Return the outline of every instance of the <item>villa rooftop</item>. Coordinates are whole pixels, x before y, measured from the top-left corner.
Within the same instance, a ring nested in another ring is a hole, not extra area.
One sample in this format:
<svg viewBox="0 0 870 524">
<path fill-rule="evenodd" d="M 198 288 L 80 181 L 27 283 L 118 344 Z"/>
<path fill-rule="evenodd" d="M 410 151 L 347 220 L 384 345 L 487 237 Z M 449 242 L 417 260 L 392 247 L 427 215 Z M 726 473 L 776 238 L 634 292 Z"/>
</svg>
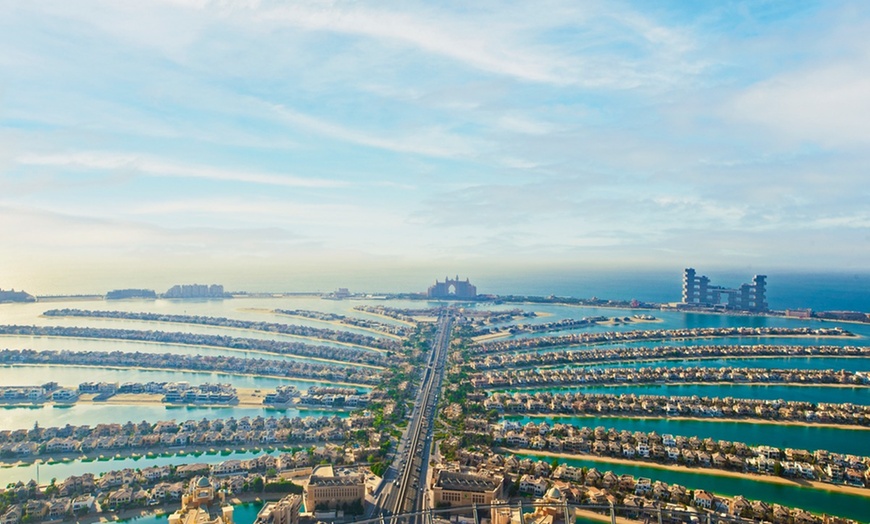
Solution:
<svg viewBox="0 0 870 524">
<path fill-rule="evenodd" d="M 489 492 L 497 488 L 500 483 L 489 478 L 472 475 L 441 470 L 438 475 L 436 486 L 443 488 L 441 489 L 474 492 Z"/>
</svg>

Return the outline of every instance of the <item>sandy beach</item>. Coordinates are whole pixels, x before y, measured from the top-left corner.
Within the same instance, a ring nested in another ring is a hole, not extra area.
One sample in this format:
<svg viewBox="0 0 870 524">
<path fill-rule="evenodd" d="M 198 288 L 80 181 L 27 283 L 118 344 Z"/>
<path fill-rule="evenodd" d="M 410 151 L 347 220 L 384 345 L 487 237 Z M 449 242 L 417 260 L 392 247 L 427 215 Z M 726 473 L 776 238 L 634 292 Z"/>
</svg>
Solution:
<svg viewBox="0 0 870 524">
<path fill-rule="evenodd" d="M 517 391 L 551 389 L 580 388 L 589 387 L 616 388 L 630 386 L 658 385 L 667 386 L 727 386 L 734 385 L 738 386 L 791 387 L 849 388 L 858 388 L 870 390 L 870 385 L 855 384 L 807 383 L 777 382 L 700 382 L 693 381 L 678 382 L 630 382 L 608 383 L 562 383 L 529 385 L 486 388 L 495 391 Z"/>
<path fill-rule="evenodd" d="M 136 405 L 161 405 L 182 407 L 192 405 L 199 407 L 247 407 L 281 409 L 324 409 L 318 406 L 299 406 L 291 404 L 286 406 L 268 406 L 263 403 L 266 394 L 262 389 L 246 388 L 237 388 L 238 402 L 230 404 L 218 404 L 198 403 L 194 404 L 182 403 L 164 403 L 162 394 L 136 394 L 132 393 L 116 394 L 104 401 L 93 401 L 97 394 L 82 394 L 76 403 L 93 404 Z M 330 411 L 335 410 L 330 407 Z"/>
<path fill-rule="evenodd" d="M 280 313 L 270 310 L 258 310 L 261 311 L 268 311 L 276 315 L 291 318 L 327 324 L 341 328 L 358 330 L 363 331 L 382 337 L 388 338 L 399 341 L 403 338 L 394 334 L 381 331 L 372 328 L 357 326 L 351 324 L 347 324 L 340 321 L 332 320 L 325 320 L 307 317 L 299 315 L 294 315 L 286 313 Z M 377 348 L 369 348 L 373 350 Z"/>
<path fill-rule="evenodd" d="M 504 331 L 499 331 L 501 332 L 491 333 L 471 338 L 474 343 L 479 343 L 497 339 L 509 337 L 511 333 Z"/>
<path fill-rule="evenodd" d="M 650 467 L 656 469 L 680 472 L 688 472 L 714 476 L 738 478 L 775 484 L 797 486 L 855 495 L 870 498 L 870 489 L 852 486 L 833 484 L 817 481 L 801 479 L 789 479 L 781 477 L 751 473 L 745 473 L 712 468 L 695 468 L 673 464 L 664 464 L 648 461 L 633 460 L 589 454 L 578 454 L 556 453 L 521 449 L 503 448 L 496 448 L 497 451 L 518 454 L 538 456 L 552 458 L 579 459 L 608 464 L 615 464 Z"/>
<path fill-rule="evenodd" d="M 415 323 L 399 319 L 373 312 L 369 311 L 365 311 L 359 310 L 354 309 L 355 312 L 362 315 L 366 315 L 376 317 L 390 322 L 394 322 L 402 324 L 411 327 L 416 327 Z"/>
</svg>

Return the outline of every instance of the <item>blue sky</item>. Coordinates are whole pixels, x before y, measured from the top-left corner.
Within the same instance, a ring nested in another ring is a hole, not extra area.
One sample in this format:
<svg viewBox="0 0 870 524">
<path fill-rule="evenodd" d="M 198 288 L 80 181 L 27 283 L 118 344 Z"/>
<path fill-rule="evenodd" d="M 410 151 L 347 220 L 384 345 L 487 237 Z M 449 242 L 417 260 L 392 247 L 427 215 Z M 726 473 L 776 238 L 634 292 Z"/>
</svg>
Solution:
<svg viewBox="0 0 870 524">
<path fill-rule="evenodd" d="M 249 272 L 323 272 L 401 270 L 427 275 L 573 267 L 719 268 L 870 270 L 870 38 L 870 9 L 865 2 L 559 2 L 289 2 L 209 0 L 36 2 L 8 0 L 0 3 L 0 237 L 0 288 L 76 289 L 74 281 L 104 276 L 114 283 L 171 283 L 198 276 L 217 278 Z"/>
</svg>

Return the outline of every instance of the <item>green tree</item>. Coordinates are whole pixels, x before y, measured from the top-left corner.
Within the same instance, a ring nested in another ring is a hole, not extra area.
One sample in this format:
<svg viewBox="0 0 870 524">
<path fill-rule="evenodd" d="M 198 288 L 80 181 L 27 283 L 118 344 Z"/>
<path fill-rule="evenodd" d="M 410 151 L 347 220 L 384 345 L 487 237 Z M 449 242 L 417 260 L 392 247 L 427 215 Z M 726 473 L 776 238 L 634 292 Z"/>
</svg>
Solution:
<svg viewBox="0 0 870 524">
<path fill-rule="evenodd" d="M 257 476 L 251 482 L 250 486 L 251 490 L 258 493 L 263 492 L 264 488 L 264 482 L 262 476 Z"/>
</svg>

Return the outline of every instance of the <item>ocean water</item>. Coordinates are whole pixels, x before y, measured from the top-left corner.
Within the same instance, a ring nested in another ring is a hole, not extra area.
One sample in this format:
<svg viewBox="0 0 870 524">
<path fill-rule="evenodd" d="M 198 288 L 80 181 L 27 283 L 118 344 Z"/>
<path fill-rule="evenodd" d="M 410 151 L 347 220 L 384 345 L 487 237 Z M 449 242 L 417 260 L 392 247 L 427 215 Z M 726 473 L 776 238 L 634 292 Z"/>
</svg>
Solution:
<svg viewBox="0 0 870 524">
<path fill-rule="evenodd" d="M 589 271 L 533 272 L 516 275 L 486 275 L 470 278 L 478 286 L 478 292 L 506 295 L 555 296 L 620 300 L 634 299 L 660 303 L 681 301 L 683 268 L 675 268 L 671 271 Z M 858 271 L 800 273 L 763 268 L 754 268 L 743 271 L 717 271 L 696 267 L 698 274 L 709 276 L 712 284 L 727 287 L 737 287 L 741 284 L 750 282 L 754 274 L 767 274 L 768 303 L 772 309 L 779 309 L 807 307 L 817 310 L 849 310 L 870 312 L 870 272 Z"/>
<path fill-rule="evenodd" d="M 389 321 L 354 311 L 352 307 L 363 304 L 418 308 L 430 306 L 427 301 L 327 301 L 314 297 L 273 297 L 209 301 L 73 301 L 0 305 L 0 323 L 38 325 L 59 323 L 41 316 L 44 310 L 53 308 L 110 309 L 205 315 L 331 327 L 325 323 L 302 321 L 269 313 L 271 309 L 308 309 Z M 552 274 L 508 279 L 472 278 L 481 293 L 548 295 L 648 300 L 666 302 L 679 300 L 681 268 L 673 273 L 585 274 Z M 823 428 L 797 428 L 708 422 L 644 421 L 633 419 L 605 419 L 600 425 L 704 436 L 812 449 L 819 448 L 867 453 L 861 445 L 868 440 L 861 432 Z M 235 416 L 283 414 L 258 408 L 168 408 L 161 406 L 78 405 L 68 408 L 12 408 L 0 410 L 0 428 L 11 429 L 53 425 L 174 419 L 181 420 Z M 870 513 L 870 499 L 840 495 L 817 490 L 716 477 L 699 473 L 667 472 L 641 467 L 600 467 L 707 489 L 727 495 L 745 493 L 757 498 L 860 519 Z M 597 331 L 728 326 L 841 326 L 863 336 L 858 339 L 762 339 L 754 338 L 690 341 L 673 344 L 743 343 L 828 344 L 865 344 L 870 334 L 870 326 L 760 317 L 692 314 L 654 311 L 661 323 L 592 327 Z M 788 293 L 777 287 L 788 281 L 783 274 L 778 276 L 767 270 L 771 307 L 802 307 L 870 310 L 868 278 L 845 275 L 798 279 Z M 701 386 L 653 386 L 599 388 L 607 392 L 795 399 L 870 404 L 870 390 L 863 388 L 839 388 L 727 385 Z M 59 382 L 94 380 L 119 380 L 123 377 L 174 377 L 196 383 L 201 380 L 230 382 L 240 387 L 273 388 L 278 381 L 228 375 L 147 372 L 119 373 L 109 370 L 95 370 L 79 380 L 76 370 L 17 367 L 0 370 L 0 380 L 25 384 L 38 383 L 57 377 Z M 49 349 L 139 350 L 145 343 L 19 337 L 0 340 L 0 345 Z M 542 322 L 586 316 L 632 316 L 633 311 L 544 305 L 522 306 L 526 309 L 549 313 L 529 321 Z M 40 476 L 61 478 L 83 468 L 110 466 L 111 470 L 125 461 L 83 462 L 40 466 Z M 31 467 L 0 469 L 0 479 L 28 480 L 35 472 Z M 731 286 L 750 280 L 753 271 L 734 279 L 706 272 L 715 284 Z M 836 359 L 831 361 L 849 369 L 867 369 L 867 360 Z M 185 327 L 133 322 L 129 327 L 186 331 Z M 124 326 L 94 319 L 73 319 L 68 325 Z M 244 337 L 239 331 L 208 328 L 204 331 Z M 149 350 L 184 351 L 178 347 L 156 344 Z M 138 524 L 159 524 L 162 520 L 139 519 Z M 672 343 L 642 342 L 637 345 L 663 345 Z M 811 358 L 797 367 L 816 365 Z M 194 348 L 192 352 L 216 352 Z M 301 412 L 313 415 L 333 413 Z"/>
<path fill-rule="evenodd" d="M 265 503 L 262 502 L 250 502 L 234 506 L 233 518 L 234 524 L 252 524 L 256 519 L 257 514 Z M 152 515 L 131 519 L 128 521 L 132 524 L 167 524 L 169 513 L 161 515 Z"/>
</svg>

